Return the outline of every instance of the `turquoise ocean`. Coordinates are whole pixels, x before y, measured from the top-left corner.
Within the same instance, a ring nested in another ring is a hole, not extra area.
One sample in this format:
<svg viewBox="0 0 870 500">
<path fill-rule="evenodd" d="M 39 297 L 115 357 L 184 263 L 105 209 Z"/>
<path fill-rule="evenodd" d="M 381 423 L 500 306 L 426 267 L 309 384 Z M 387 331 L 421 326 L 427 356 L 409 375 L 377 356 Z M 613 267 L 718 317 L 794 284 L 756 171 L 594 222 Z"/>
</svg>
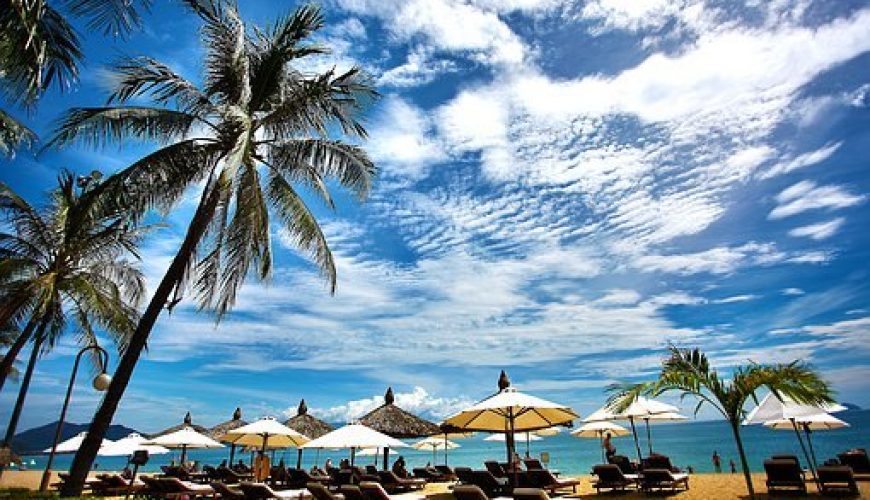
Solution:
<svg viewBox="0 0 870 500">
<path fill-rule="evenodd" d="M 681 467 L 691 466 L 697 472 L 713 472 L 711 456 L 715 449 L 722 458 L 723 470 L 727 471 L 729 460 L 734 460 L 739 469 L 739 459 L 730 428 L 724 421 L 690 421 L 680 423 L 660 423 L 651 425 L 653 451 L 670 456 L 674 464 Z M 593 465 L 601 462 L 601 451 L 598 439 L 575 438 L 564 431 L 560 434 L 531 443 L 530 455 L 537 456 L 546 451 L 550 457 L 549 467 L 570 475 L 589 473 Z M 838 412 L 837 417 L 849 423 L 849 428 L 814 432 L 811 436 L 819 463 L 847 449 L 855 447 L 870 448 L 870 410 Z M 773 454 L 790 453 L 798 455 L 804 461 L 800 446 L 793 431 L 772 430 L 759 426 L 742 426 L 742 434 L 751 468 L 756 471 L 762 471 L 763 460 Z M 454 440 L 461 447 L 448 452 L 447 463 L 454 466 L 482 467 L 483 460 L 494 459 L 505 461 L 505 446 L 503 442 L 483 441 L 487 434 L 478 433 L 471 437 Z M 303 464 L 307 469 L 317 461 L 321 466 L 327 457 L 336 462 L 350 455 L 347 450 L 304 450 Z M 228 458 L 229 448 L 212 450 L 191 450 L 188 457 L 203 464 L 215 465 Z M 433 460 L 432 453 L 410 449 L 391 450 L 390 461 L 399 455 L 404 456 L 410 467 L 422 466 Z M 633 438 L 629 436 L 613 439 L 618 453 L 637 459 Z M 144 471 L 157 471 L 159 467 L 179 458 L 178 451 L 169 454 L 152 456 Z M 97 457 L 98 468 L 102 470 L 119 470 L 125 466 L 125 457 Z M 295 466 L 297 454 L 295 449 L 275 452 L 275 462 L 283 458 L 287 466 Z M 25 465 L 30 469 L 43 469 L 47 457 L 43 455 L 25 456 Z M 56 470 L 68 469 L 72 455 L 58 455 L 53 466 Z M 646 429 L 640 424 L 638 431 L 642 453 L 647 455 Z M 374 463 L 374 456 L 356 456 L 356 464 Z M 236 453 L 236 459 L 250 460 L 250 453 Z M 444 463 L 444 452 L 437 452 L 437 463 Z M 516 446 L 521 455 L 525 452 L 525 441 Z"/>
</svg>

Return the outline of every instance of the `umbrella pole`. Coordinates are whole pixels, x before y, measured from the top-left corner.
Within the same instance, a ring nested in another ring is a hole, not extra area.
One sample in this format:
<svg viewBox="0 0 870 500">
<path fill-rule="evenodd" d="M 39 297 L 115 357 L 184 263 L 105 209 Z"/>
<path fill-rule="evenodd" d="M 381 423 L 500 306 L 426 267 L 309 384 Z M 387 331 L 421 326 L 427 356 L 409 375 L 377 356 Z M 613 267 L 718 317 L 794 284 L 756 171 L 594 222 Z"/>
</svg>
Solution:
<svg viewBox="0 0 870 500">
<path fill-rule="evenodd" d="M 526 453 L 526 457 L 530 457 L 530 432 L 527 431 L 526 434 L 526 442 L 527 446 Z"/>
<path fill-rule="evenodd" d="M 182 466 L 184 465 L 186 461 L 186 457 L 187 445 L 182 445 L 182 450 L 180 460 L 180 465 Z"/>
<path fill-rule="evenodd" d="M 435 465 L 437 459 L 436 455 L 436 451 L 437 445 L 433 445 L 432 451 L 433 453 L 432 460 L 432 464 Z"/>
<path fill-rule="evenodd" d="M 602 464 L 603 464 L 607 463 L 605 455 L 604 444 L 604 431 L 598 431 L 599 435 L 600 443 L 600 447 L 602 459 Z"/>
<path fill-rule="evenodd" d="M 813 445 L 811 439 L 811 431 L 808 423 L 803 423 L 804 429 L 812 460 L 812 466 L 816 468 L 818 467 Z"/>
<path fill-rule="evenodd" d="M 641 451 L 639 446 L 639 442 L 635 425 L 634 418 L 629 416 L 629 420 L 631 427 L 632 431 L 636 448 L 637 456 L 638 456 L 639 464 L 642 462 L 642 456 Z"/>
<path fill-rule="evenodd" d="M 448 435 L 445 431 L 444 437 L 445 445 L 445 451 L 444 449 L 445 456 L 444 465 L 446 466 L 448 465 L 447 458 L 447 443 Z"/>
<path fill-rule="evenodd" d="M 509 452 L 508 463 L 513 470 L 514 478 L 513 487 L 518 487 L 518 464 L 513 463 L 513 456 L 515 453 L 515 418 L 513 414 L 513 408 L 509 408 L 510 437 Z"/>
<path fill-rule="evenodd" d="M 351 447 L 350 463 L 352 467 L 355 463 L 355 452 L 356 448 L 355 447 Z"/>
<path fill-rule="evenodd" d="M 236 446 L 235 443 L 231 443 L 231 446 L 229 458 L 229 465 L 228 463 L 229 468 L 232 468 L 234 459 L 235 451 Z"/>
<path fill-rule="evenodd" d="M 296 469 L 301 469 L 302 468 L 301 463 L 302 465 L 302 455 L 303 453 L 302 448 L 297 448 L 297 464 Z"/>
<path fill-rule="evenodd" d="M 651 433 L 650 429 L 649 418 L 645 419 L 644 418 L 646 427 L 648 444 L 649 454 L 652 455 L 653 451 L 651 441 Z"/>
<path fill-rule="evenodd" d="M 388 459 L 389 461 L 389 455 L 390 451 L 388 446 L 383 449 L 384 454 L 383 459 L 383 470 L 389 470 Z"/>
<path fill-rule="evenodd" d="M 816 475 L 815 469 L 812 464 L 809 454 L 798 429 L 796 421 L 792 417 L 791 421 L 797 438 L 800 444 L 802 450 L 810 468 L 813 478 L 814 482 L 818 483 Z"/>
</svg>

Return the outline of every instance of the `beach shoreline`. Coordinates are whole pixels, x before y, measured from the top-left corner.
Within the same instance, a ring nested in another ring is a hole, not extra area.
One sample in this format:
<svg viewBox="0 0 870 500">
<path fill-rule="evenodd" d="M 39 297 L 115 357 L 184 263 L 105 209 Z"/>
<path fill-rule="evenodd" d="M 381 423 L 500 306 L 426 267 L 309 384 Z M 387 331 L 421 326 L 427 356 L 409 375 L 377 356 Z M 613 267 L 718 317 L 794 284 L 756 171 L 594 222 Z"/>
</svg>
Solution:
<svg viewBox="0 0 870 500">
<path fill-rule="evenodd" d="M 739 499 L 748 498 L 742 474 L 719 473 L 698 473 L 690 476 L 690 489 L 670 495 L 685 500 L 722 499 Z M 6 471 L 0 479 L 0 489 L 20 488 L 37 490 L 42 476 L 42 471 L 30 470 L 32 471 Z M 450 500 L 454 498 L 449 492 L 447 483 L 434 483 L 427 486 L 424 495 L 432 500 Z M 563 498 L 587 498 L 595 494 L 590 475 L 584 475 L 576 495 L 568 489 L 564 492 Z M 755 473 L 752 478 L 759 499 L 768 498 L 764 475 Z M 858 481 L 862 498 L 870 498 L 870 481 Z M 808 498 L 835 498 L 820 495 L 812 483 L 808 482 Z M 644 493 L 629 492 L 618 496 L 623 499 L 648 498 Z M 52 471 L 52 484 L 58 481 L 57 471 Z"/>
</svg>

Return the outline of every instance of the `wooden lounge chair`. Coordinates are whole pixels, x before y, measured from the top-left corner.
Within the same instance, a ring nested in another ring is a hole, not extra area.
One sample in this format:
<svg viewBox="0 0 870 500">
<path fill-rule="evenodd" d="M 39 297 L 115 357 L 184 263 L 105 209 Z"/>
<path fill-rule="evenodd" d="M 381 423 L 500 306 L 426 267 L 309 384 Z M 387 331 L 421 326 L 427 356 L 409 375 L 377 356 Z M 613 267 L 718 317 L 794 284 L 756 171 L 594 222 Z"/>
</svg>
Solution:
<svg viewBox="0 0 870 500">
<path fill-rule="evenodd" d="M 456 467 L 454 470 L 458 480 L 461 484 L 472 485 L 474 484 L 473 470 L 468 467 Z"/>
<path fill-rule="evenodd" d="M 494 497 L 510 493 L 511 487 L 508 478 L 501 478 L 495 477 L 489 470 L 477 470 L 472 472 L 471 483 L 479 487 L 490 497 Z"/>
<path fill-rule="evenodd" d="M 304 488 L 309 482 L 317 482 L 326 485 L 331 484 L 333 481 L 330 476 L 320 475 L 313 475 L 304 469 L 289 469 L 288 472 L 289 476 L 288 481 L 295 488 Z"/>
<path fill-rule="evenodd" d="M 438 470 L 422 467 L 414 468 L 412 472 L 415 478 L 423 479 L 429 482 L 442 482 L 445 480 L 440 472 L 436 471 Z"/>
<path fill-rule="evenodd" d="M 549 471 L 545 469 L 539 470 L 530 470 L 526 472 L 528 482 L 532 487 L 546 490 L 552 493 L 559 489 L 571 487 L 573 492 L 576 493 L 576 488 L 582 482 L 578 479 L 570 479 L 572 478 L 561 479 L 556 477 Z"/>
<path fill-rule="evenodd" d="M 239 488 L 235 488 L 220 482 L 213 482 L 209 484 L 215 492 L 221 499 L 236 500 L 242 500 L 246 498 L 244 492 Z"/>
<path fill-rule="evenodd" d="M 359 486 L 355 485 L 344 485 L 339 488 L 339 493 L 344 496 L 344 500 L 366 500 Z"/>
<path fill-rule="evenodd" d="M 351 470 L 353 477 L 354 483 L 358 484 L 364 481 L 370 481 L 379 482 L 379 476 L 376 471 L 376 474 L 371 474 L 367 471 L 368 470 L 358 466 L 352 466 Z"/>
<path fill-rule="evenodd" d="M 239 485 L 246 499 L 255 500 L 288 499 L 300 499 L 305 497 L 304 490 L 274 490 L 268 485 L 264 483 L 244 482 Z"/>
<path fill-rule="evenodd" d="M 860 494 L 855 477 L 851 468 L 847 466 L 822 466 L 817 468 L 818 485 L 822 494 L 836 494 L 841 493 L 853 495 Z"/>
<path fill-rule="evenodd" d="M 127 493 L 134 494 L 144 491 L 147 487 L 145 483 L 138 479 L 132 483 L 118 474 L 103 474 L 98 476 L 99 482 L 93 484 L 92 488 L 95 495 L 100 496 L 115 496 L 126 495 Z"/>
<path fill-rule="evenodd" d="M 513 496 L 514 500 L 550 500 L 550 497 L 545 490 L 537 488 L 515 488 L 513 491 Z"/>
<path fill-rule="evenodd" d="M 608 458 L 608 463 L 617 465 L 624 474 L 637 474 L 639 471 L 637 466 L 635 463 L 631 462 L 629 458 L 623 455 L 614 455 Z"/>
<path fill-rule="evenodd" d="M 359 486 L 365 500 L 391 500 L 390 496 L 381 484 L 376 482 L 369 482 L 367 481 L 360 484 Z"/>
<path fill-rule="evenodd" d="M 673 466 L 668 456 L 657 454 L 652 454 L 643 460 L 643 469 L 666 469 L 672 472 L 677 473 L 683 472 L 680 468 Z"/>
<path fill-rule="evenodd" d="M 215 474 L 218 481 L 225 483 L 232 484 L 236 484 L 249 479 L 251 476 L 236 471 L 227 467 L 223 466 L 216 469 Z"/>
<path fill-rule="evenodd" d="M 329 491 L 326 485 L 319 482 L 311 482 L 306 485 L 307 489 L 311 494 L 315 500 L 344 500 L 344 496 L 339 493 L 334 494 Z"/>
<path fill-rule="evenodd" d="M 790 459 L 769 459 L 764 461 L 764 467 L 767 477 L 766 482 L 769 493 L 779 490 L 795 489 L 805 494 L 807 490 L 803 472 L 798 463 Z"/>
<path fill-rule="evenodd" d="M 852 468 L 854 474 L 859 475 L 866 475 L 870 474 L 870 459 L 865 449 L 858 449 L 850 450 L 837 455 L 841 464 Z"/>
<path fill-rule="evenodd" d="M 208 485 L 197 484 L 190 482 L 181 480 L 176 477 L 166 477 L 157 479 L 162 490 L 162 495 L 164 498 L 173 499 L 185 497 L 190 498 L 201 498 L 214 496 L 214 490 Z"/>
<path fill-rule="evenodd" d="M 593 466 L 593 473 L 597 478 L 596 482 L 592 484 L 598 494 L 603 489 L 618 490 L 623 491 L 631 487 L 637 487 L 639 479 L 637 475 L 625 475 L 618 466 L 614 464 L 602 464 Z"/>
<path fill-rule="evenodd" d="M 452 493 L 457 500 L 489 500 L 489 498 L 485 492 L 479 487 L 474 485 L 464 485 L 458 485 L 453 488 Z"/>
<path fill-rule="evenodd" d="M 378 475 L 378 470 L 377 466 L 369 464 L 365 466 L 366 473 L 376 476 Z"/>
<path fill-rule="evenodd" d="M 426 481 L 422 479 L 412 478 L 400 478 L 392 471 L 386 470 L 388 471 L 378 471 L 379 481 L 382 486 L 389 492 L 400 490 L 422 489 L 426 485 Z"/>
<path fill-rule="evenodd" d="M 660 490 L 668 489 L 674 492 L 680 489 L 689 490 L 688 475 L 684 473 L 674 473 L 667 469 L 646 469 L 641 475 L 640 483 L 641 487 L 644 491 Z"/>
<path fill-rule="evenodd" d="M 456 473 L 454 469 L 446 465 L 435 465 L 434 467 L 448 480 L 455 480 L 458 478 Z"/>
<path fill-rule="evenodd" d="M 484 464 L 485 468 L 494 476 L 499 478 L 503 478 L 508 477 L 507 471 L 505 469 L 501 464 L 496 461 L 485 461 Z"/>
</svg>

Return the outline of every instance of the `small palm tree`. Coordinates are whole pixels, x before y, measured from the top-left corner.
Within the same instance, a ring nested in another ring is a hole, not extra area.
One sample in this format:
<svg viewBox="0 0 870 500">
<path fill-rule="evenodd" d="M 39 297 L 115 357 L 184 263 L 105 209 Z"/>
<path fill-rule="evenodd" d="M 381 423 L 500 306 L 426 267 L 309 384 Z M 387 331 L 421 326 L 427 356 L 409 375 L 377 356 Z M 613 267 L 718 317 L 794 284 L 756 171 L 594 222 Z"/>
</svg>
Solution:
<svg viewBox="0 0 870 500">
<path fill-rule="evenodd" d="M 233 306 L 237 291 L 252 268 L 261 279 L 270 276 L 272 261 L 270 218 L 273 213 L 300 250 L 308 254 L 335 289 L 335 263 L 321 228 L 299 192 L 303 189 L 332 208 L 333 204 L 327 182 L 332 181 L 352 191 L 361 200 L 367 197 L 376 169 L 362 148 L 329 138 L 336 132 L 362 139 L 367 135 L 359 116 L 377 95 L 366 76 L 356 67 L 344 72 L 304 73 L 300 68 L 306 57 L 326 53 L 326 49 L 307 41 L 324 23 L 319 8 L 305 5 L 264 29 L 246 27 L 233 4 L 204 0 L 185 1 L 204 22 L 202 33 L 206 51 L 202 89 L 181 77 L 161 62 L 145 57 L 123 60 L 116 67 L 117 79 L 109 106 L 73 109 L 61 121 L 52 144 L 63 145 L 79 140 L 98 146 L 135 139 L 158 142 L 161 147 L 105 181 L 92 195 L 142 215 L 152 208 L 168 211 L 189 186 L 202 181 L 202 194 L 183 241 L 144 313 L 73 463 L 63 495 L 78 494 L 153 327 L 163 309 L 173 307 L 192 286 L 202 308 L 214 311 L 219 319 Z M 149 95 L 155 106 L 127 105 L 128 100 Z"/>
<path fill-rule="evenodd" d="M 59 187 L 52 192 L 51 203 L 43 210 L 35 208 L 5 185 L 0 183 L 0 209 L 9 229 L 0 233 L 0 323 L 10 329 L 21 322 L 27 324 L 17 335 L 3 358 L 0 370 L 0 389 L 11 372 L 15 360 L 26 345 L 32 343 L 32 352 L 22 380 L 18 398 L 6 434 L 7 444 L 15 432 L 37 358 L 43 352 L 52 348 L 73 322 L 79 334 L 78 340 L 84 344 L 96 343 L 95 327 L 102 328 L 123 350 L 138 320 L 137 306 L 144 293 L 144 280 L 139 270 L 127 259 L 128 255 L 136 256 L 135 246 L 147 228 L 135 228 L 129 224 L 128 215 L 122 212 L 103 212 L 103 205 L 94 204 L 76 187 L 77 181 L 68 171 L 59 175 Z"/>
<path fill-rule="evenodd" d="M 778 397 L 787 396 L 799 403 L 817 405 L 834 403 L 832 390 L 819 374 L 803 362 L 795 361 L 787 364 L 763 365 L 754 363 L 734 369 L 731 380 L 721 379 L 716 370 L 711 367 L 706 356 L 698 349 L 681 349 L 671 346 L 670 355 L 663 363 L 663 367 L 658 379 L 651 382 L 611 388 L 616 392 L 610 402 L 616 411 L 623 411 L 640 395 L 657 396 L 670 391 L 681 391 L 683 397 L 691 395 L 699 399 L 695 410 L 696 414 L 705 403 L 715 408 L 729 423 L 737 446 L 749 495 L 754 498 L 754 492 L 749 467 L 740 433 L 740 425 L 746 414 L 745 404 L 751 399 L 757 404 L 757 392 L 765 388 Z"/>
<path fill-rule="evenodd" d="M 148 8 L 151 0 L 67 0 L 63 2 L 49 2 L 45 0 L 0 0 L 0 93 L 11 103 L 32 106 L 44 91 L 54 84 L 61 90 L 67 89 L 77 81 L 82 54 L 78 35 L 67 19 L 67 15 L 87 19 L 89 28 L 101 29 L 107 34 L 121 35 L 140 25 L 139 10 Z M 0 109 L 0 154 L 12 156 L 18 147 L 32 145 L 36 138 L 35 134 L 6 111 Z M 62 3 L 64 9 L 56 8 L 57 3 Z"/>
</svg>

